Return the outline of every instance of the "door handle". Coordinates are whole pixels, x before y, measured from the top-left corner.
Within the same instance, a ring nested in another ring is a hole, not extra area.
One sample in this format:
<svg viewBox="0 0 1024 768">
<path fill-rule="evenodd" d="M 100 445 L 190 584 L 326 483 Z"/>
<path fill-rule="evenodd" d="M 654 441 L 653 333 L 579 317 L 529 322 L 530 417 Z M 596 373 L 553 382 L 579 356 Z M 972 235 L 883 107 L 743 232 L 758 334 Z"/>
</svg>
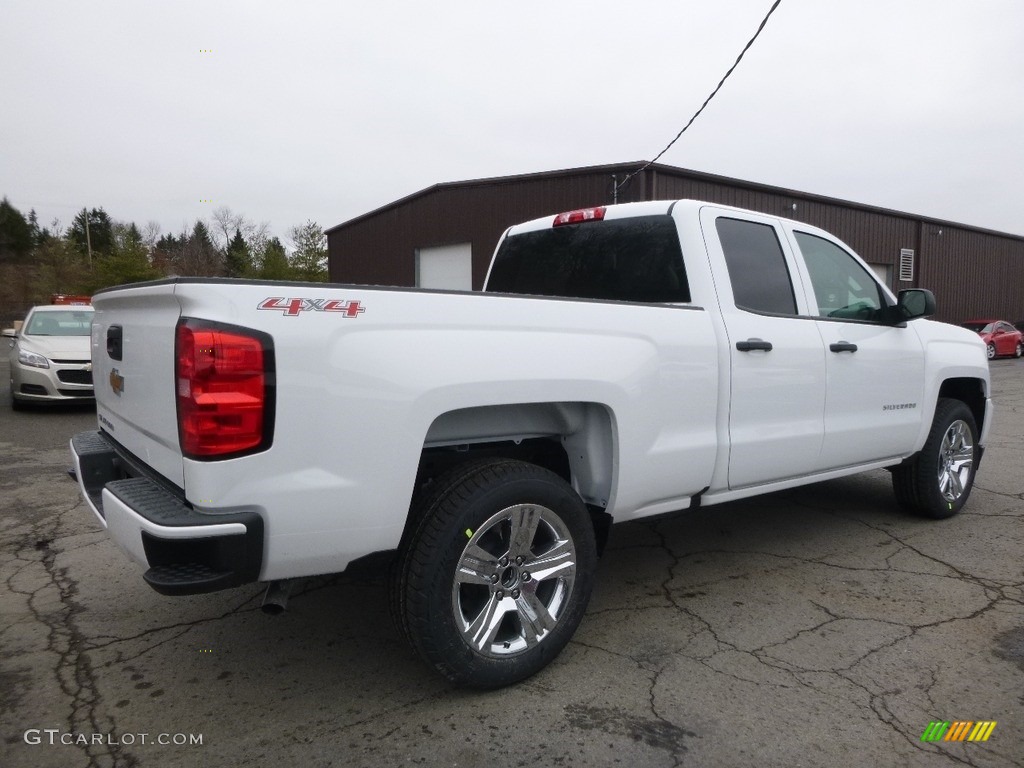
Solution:
<svg viewBox="0 0 1024 768">
<path fill-rule="evenodd" d="M 773 345 L 769 342 L 756 338 L 752 338 L 745 341 L 740 341 L 736 343 L 736 350 L 745 352 L 752 351 L 770 351 L 773 349 Z"/>
<path fill-rule="evenodd" d="M 106 339 L 106 348 L 108 356 L 112 359 L 118 361 L 122 361 L 123 330 L 121 326 L 113 325 L 108 328 Z"/>
<path fill-rule="evenodd" d="M 859 349 L 856 344 L 844 341 L 830 344 L 830 350 L 837 353 L 844 352 L 855 352 Z"/>
</svg>

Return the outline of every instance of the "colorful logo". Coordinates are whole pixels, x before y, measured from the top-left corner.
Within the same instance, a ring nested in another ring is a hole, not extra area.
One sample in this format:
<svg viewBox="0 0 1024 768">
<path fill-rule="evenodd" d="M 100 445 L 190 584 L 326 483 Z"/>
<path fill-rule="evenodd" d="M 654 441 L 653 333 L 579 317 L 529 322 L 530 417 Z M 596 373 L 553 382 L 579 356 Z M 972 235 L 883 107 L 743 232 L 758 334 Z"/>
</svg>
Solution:
<svg viewBox="0 0 1024 768">
<path fill-rule="evenodd" d="M 344 318 L 357 318 L 359 314 L 365 313 L 366 309 L 359 300 L 330 300 L 322 298 L 294 298 L 270 297 L 260 302 L 257 309 L 262 310 L 280 311 L 286 316 L 298 316 L 300 312 L 308 311 L 341 313 Z"/>
<path fill-rule="evenodd" d="M 124 391 L 125 383 L 124 377 L 119 374 L 118 370 L 114 367 L 109 376 L 109 382 L 112 389 L 115 394 L 120 397 Z"/>
<path fill-rule="evenodd" d="M 997 721 L 931 721 L 920 738 L 925 742 L 952 741 L 961 742 L 965 741 L 976 742 L 983 742 L 988 740 L 997 725 Z"/>
</svg>

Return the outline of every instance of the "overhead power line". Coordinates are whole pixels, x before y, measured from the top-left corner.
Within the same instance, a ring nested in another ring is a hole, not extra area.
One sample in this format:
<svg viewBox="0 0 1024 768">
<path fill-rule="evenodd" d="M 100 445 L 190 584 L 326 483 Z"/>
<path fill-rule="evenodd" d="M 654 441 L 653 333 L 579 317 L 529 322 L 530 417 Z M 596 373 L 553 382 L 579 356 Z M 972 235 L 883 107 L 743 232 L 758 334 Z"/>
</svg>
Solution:
<svg viewBox="0 0 1024 768">
<path fill-rule="evenodd" d="M 627 175 L 621 182 L 615 182 L 614 189 L 614 201 L 617 202 L 618 190 L 623 187 L 630 179 L 648 168 L 660 159 L 678 140 L 683 134 L 695 121 L 708 105 L 719 91 L 764 29 L 769 19 L 783 0 L 775 0 L 754 34 L 741 51 L 735 61 L 721 79 L 718 84 L 707 98 L 686 124 L 660 153 L 640 168 Z"/>
</svg>

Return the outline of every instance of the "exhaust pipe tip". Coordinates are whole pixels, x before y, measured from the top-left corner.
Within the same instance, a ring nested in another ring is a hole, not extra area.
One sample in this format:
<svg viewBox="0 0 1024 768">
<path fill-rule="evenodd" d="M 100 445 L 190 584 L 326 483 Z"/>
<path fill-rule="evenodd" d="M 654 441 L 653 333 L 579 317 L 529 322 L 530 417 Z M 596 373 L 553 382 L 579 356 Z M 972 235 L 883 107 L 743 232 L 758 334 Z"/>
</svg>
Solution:
<svg viewBox="0 0 1024 768">
<path fill-rule="evenodd" d="M 269 583 L 261 605 L 261 610 L 268 615 L 280 615 L 286 611 L 290 594 L 294 584 L 294 580 L 285 580 L 283 581 L 276 581 Z"/>
</svg>

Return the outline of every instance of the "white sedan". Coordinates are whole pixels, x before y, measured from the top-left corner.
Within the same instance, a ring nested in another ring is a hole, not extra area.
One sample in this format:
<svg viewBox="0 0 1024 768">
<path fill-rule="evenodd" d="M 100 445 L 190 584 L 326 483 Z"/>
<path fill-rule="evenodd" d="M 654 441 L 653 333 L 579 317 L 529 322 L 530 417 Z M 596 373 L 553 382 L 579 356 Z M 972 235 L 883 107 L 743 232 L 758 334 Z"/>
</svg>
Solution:
<svg viewBox="0 0 1024 768">
<path fill-rule="evenodd" d="M 94 398 L 90 345 L 91 324 L 94 312 L 91 306 L 48 305 L 33 307 L 20 330 L 7 329 L 2 332 L 4 336 L 10 338 L 10 359 L 12 408 L 17 409 L 29 402 L 82 400 Z"/>
</svg>

